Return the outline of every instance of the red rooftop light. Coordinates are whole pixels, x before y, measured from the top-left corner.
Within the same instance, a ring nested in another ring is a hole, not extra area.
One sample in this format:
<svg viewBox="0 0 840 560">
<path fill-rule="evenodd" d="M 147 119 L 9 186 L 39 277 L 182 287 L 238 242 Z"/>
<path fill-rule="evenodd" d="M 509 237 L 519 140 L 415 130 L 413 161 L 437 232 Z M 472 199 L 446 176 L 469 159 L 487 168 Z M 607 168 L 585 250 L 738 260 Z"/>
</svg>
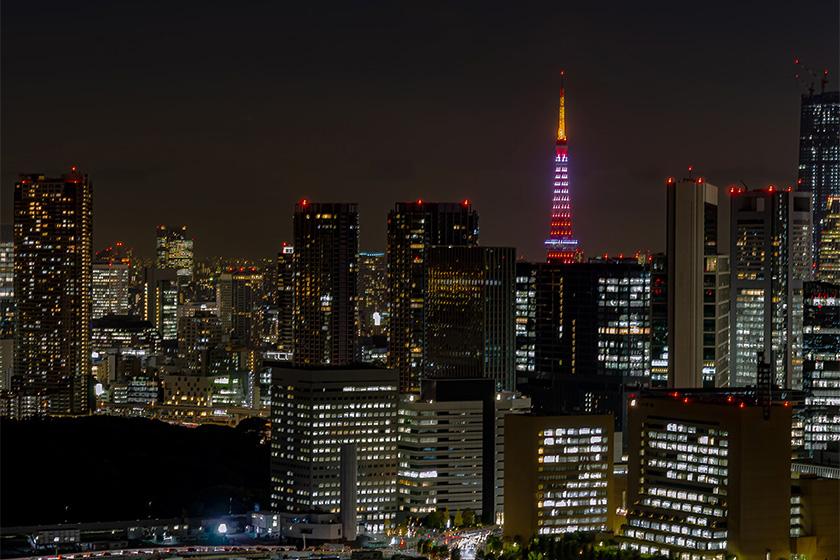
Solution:
<svg viewBox="0 0 840 560">
<path fill-rule="evenodd" d="M 419 205 L 422 205 L 423 204 L 423 200 L 421 199 L 419 199 L 415 202 Z"/>
<path fill-rule="evenodd" d="M 768 192 L 772 193 L 776 191 L 775 185 L 769 185 L 767 189 L 768 191 Z"/>
<path fill-rule="evenodd" d="M 745 409 L 746 405 L 744 402 L 740 402 L 739 404 L 739 408 L 743 409 L 744 407 Z"/>
</svg>

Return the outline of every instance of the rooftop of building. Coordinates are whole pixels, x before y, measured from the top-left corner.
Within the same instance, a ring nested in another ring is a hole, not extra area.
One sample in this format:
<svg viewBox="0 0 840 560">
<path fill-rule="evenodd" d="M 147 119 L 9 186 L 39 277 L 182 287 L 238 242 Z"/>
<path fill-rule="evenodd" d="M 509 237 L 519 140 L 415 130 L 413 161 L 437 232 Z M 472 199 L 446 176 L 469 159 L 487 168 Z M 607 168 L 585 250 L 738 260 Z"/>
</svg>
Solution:
<svg viewBox="0 0 840 560">
<path fill-rule="evenodd" d="M 693 403 L 711 404 L 724 406 L 753 407 L 765 406 L 768 402 L 772 406 L 792 407 L 803 403 L 805 398 L 805 392 L 789 389 L 771 388 L 769 397 L 754 386 L 739 388 L 693 389 L 644 389 L 628 395 L 631 400 L 636 398 L 681 401 L 686 404 Z"/>
<path fill-rule="evenodd" d="M 140 317 L 128 315 L 107 315 L 97 319 L 93 319 L 92 324 L 93 328 L 104 329 L 115 329 L 138 330 L 143 330 L 152 328 L 152 324 L 148 321 L 141 319 Z"/>
</svg>

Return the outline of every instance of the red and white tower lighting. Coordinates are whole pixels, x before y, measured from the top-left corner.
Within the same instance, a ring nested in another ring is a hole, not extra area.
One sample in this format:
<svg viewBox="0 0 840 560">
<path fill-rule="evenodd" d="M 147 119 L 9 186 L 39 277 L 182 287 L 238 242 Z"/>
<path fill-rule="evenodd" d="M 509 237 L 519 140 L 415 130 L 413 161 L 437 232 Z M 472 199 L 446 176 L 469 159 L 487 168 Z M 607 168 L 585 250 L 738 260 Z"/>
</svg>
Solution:
<svg viewBox="0 0 840 560">
<path fill-rule="evenodd" d="M 564 72 L 561 72 L 561 82 L 558 125 L 555 149 L 555 167 L 550 232 L 545 242 L 547 253 L 547 262 L 552 263 L 564 263 L 581 262 L 583 255 L 577 241 L 573 236 L 568 164 L 568 148 L 565 117 L 565 101 Z"/>
</svg>

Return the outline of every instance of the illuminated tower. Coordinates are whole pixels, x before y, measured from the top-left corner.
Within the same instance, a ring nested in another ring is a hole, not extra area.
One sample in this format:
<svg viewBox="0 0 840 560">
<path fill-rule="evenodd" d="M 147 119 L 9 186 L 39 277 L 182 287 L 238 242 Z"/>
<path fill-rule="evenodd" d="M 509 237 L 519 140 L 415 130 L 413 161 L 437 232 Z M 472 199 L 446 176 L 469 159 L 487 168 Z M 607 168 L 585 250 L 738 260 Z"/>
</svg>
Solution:
<svg viewBox="0 0 840 560">
<path fill-rule="evenodd" d="M 72 167 L 70 173 L 52 179 L 41 174 L 21 175 L 14 189 L 14 292 L 17 302 L 15 337 L 15 361 L 16 391 L 21 400 L 19 415 L 26 417 L 41 415 L 79 415 L 88 413 L 88 384 L 91 371 L 91 286 L 92 186 L 87 175 Z"/>
<path fill-rule="evenodd" d="M 545 244 L 547 251 L 547 261 L 551 263 L 564 263 L 581 262 L 583 255 L 577 241 L 573 236 L 571 203 L 569 185 L 568 162 L 568 149 L 565 118 L 565 89 L 563 80 L 564 72 L 561 72 L 561 83 L 558 126 L 555 150 L 555 168 L 550 232 Z"/>
</svg>

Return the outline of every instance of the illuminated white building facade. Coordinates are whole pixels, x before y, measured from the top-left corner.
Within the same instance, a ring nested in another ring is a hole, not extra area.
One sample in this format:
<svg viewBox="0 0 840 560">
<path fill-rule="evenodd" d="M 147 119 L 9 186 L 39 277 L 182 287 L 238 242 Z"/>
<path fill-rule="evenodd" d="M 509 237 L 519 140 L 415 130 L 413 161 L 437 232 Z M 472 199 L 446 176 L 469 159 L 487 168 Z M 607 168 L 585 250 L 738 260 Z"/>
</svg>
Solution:
<svg viewBox="0 0 840 560">
<path fill-rule="evenodd" d="M 611 495 L 613 452 L 613 418 L 607 415 L 559 416 L 512 415 L 507 417 L 505 429 L 505 474 L 504 535 L 511 537 L 519 536 L 526 540 L 536 536 L 548 536 L 574 532 L 605 531 L 611 526 Z"/>
<path fill-rule="evenodd" d="M 357 461 L 357 509 L 359 517 L 369 531 L 381 531 L 391 525 L 397 509 L 397 439 L 398 377 L 395 371 L 375 368 L 357 369 L 350 367 L 305 368 L 273 367 L 272 374 L 271 510 L 286 512 L 308 512 L 317 511 L 339 513 L 341 492 L 341 447 L 355 444 Z"/>
</svg>

